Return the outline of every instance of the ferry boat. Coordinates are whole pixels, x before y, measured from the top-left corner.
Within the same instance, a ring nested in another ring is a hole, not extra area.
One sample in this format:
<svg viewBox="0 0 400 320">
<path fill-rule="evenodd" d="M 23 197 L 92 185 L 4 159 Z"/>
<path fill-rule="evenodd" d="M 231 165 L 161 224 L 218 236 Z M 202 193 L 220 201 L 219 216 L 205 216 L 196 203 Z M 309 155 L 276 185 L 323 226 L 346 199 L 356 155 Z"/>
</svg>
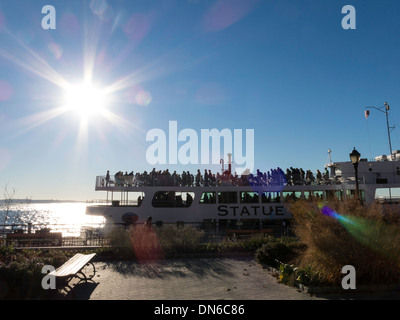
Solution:
<svg viewBox="0 0 400 320">
<path fill-rule="evenodd" d="M 107 198 L 101 203 L 88 205 L 86 213 L 90 215 L 103 216 L 107 222 L 119 224 L 143 224 L 150 216 L 154 224 L 161 225 L 165 223 L 192 224 L 219 231 L 241 229 L 263 229 L 275 225 L 286 225 L 292 217 L 287 205 L 288 199 L 303 199 L 317 198 L 327 200 L 333 197 L 345 199 L 354 197 L 358 187 L 360 199 L 367 204 L 376 201 L 383 203 L 396 203 L 399 198 L 396 194 L 400 187 L 400 149 L 391 154 L 377 157 L 372 161 L 365 159 L 359 159 L 357 171 L 351 161 L 341 162 L 331 162 L 329 149 L 329 163 L 325 165 L 325 172 L 313 173 L 291 168 L 285 171 L 279 168 L 263 173 L 259 173 L 238 176 L 231 174 L 231 162 L 229 157 L 228 169 L 215 176 L 210 172 L 192 174 L 184 172 L 180 175 L 166 171 L 135 174 L 119 174 L 96 177 L 95 190 L 105 192 Z"/>
</svg>

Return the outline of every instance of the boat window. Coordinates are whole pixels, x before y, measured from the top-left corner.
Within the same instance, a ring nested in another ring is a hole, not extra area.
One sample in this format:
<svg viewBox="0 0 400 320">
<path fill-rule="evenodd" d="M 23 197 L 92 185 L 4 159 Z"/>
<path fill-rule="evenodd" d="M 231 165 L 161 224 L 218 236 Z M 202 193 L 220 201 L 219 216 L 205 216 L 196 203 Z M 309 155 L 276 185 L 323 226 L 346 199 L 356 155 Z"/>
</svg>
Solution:
<svg viewBox="0 0 400 320">
<path fill-rule="evenodd" d="M 310 199 L 312 196 L 312 191 L 304 191 L 303 194 L 304 194 L 304 198 L 306 199 Z"/>
<path fill-rule="evenodd" d="M 346 194 L 347 198 L 350 198 L 351 199 L 355 197 L 356 191 L 354 190 L 348 190 L 350 189 L 346 190 Z M 365 200 L 365 190 L 361 189 L 362 190 L 359 190 L 360 199 L 363 200 Z"/>
<path fill-rule="evenodd" d="M 388 179 L 386 178 L 376 178 L 376 184 L 386 184 L 388 183 Z"/>
<path fill-rule="evenodd" d="M 257 192 L 240 192 L 240 203 L 258 203 L 259 201 L 259 196 Z"/>
<path fill-rule="evenodd" d="M 152 201 L 152 202 L 153 207 L 188 207 L 192 204 L 194 197 L 194 193 L 192 192 L 185 192 L 163 191 L 159 191 L 154 194 Z"/>
<path fill-rule="evenodd" d="M 218 195 L 218 202 L 221 203 L 236 203 L 238 202 L 237 197 L 237 192 L 219 192 Z"/>
<path fill-rule="evenodd" d="M 375 200 L 381 203 L 399 203 L 400 199 L 400 190 L 399 186 L 394 188 L 377 188 L 375 192 Z"/>
<path fill-rule="evenodd" d="M 193 201 L 194 197 L 194 193 L 192 192 L 175 192 L 175 207 L 190 207 Z"/>
<path fill-rule="evenodd" d="M 336 198 L 336 199 L 341 200 L 343 199 L 343 191 L 341 190 L 326 190 L 325 193 L 326 200 L 332 200 Z"/>
<path fill-rule="evenodd" d="M 314 191 L 313 193 L 314 197 L 318 200 L 319 198 L 320 200 L 324 199 L 324 196 L 323 191 Z"/>
<path fill-rule="evenodd" d="M 167 192 L 159 191 L 155 193 L 152 201 L 152 205 L 155 207 L 173 207 L 174 205 L 174 192 Z"/>
<path fill-rule="evenodd" d="M 280 197 L 279 192 L 261 192 L 261 202 L 264 203 L 276 202 L 280 202 Z"/>
<path fill-rule="evenodd" d="M 344 196 L 344 194 L 343 190 L 339 190 L 335 191 L 335 197 L 340 200 L 343 200 Z"/>
<path fill-rule="evenodd" d="M 282 192 L 282 196 L 285 201 L 292 200 L 294 200 L 302 198 L 302 193 L 300 191 L 292 192 L 284 192 L 286 191 Z"/>
<path fill-rule="evenodd" d="M 137 206 L 140 207 L 143 201 L 144 197 L 144 193 L 142 192 L 141 192 L 136 199 Z"/>
<path fill-rule="evenodd" d="M 214 192 L 203 192 L 199 202 L 201 203 L 199 204 L 215 204 L 216 202 L 216 193 Z"/>
<path fill-rule="evenodd" d="M 323 199 L 323 195 L 324 195 L 323 191 L 304 191 L 303 194 L 304 199 L 308 199 L 312 200 L 314 199 L 318 200 Z"/>
</svg>

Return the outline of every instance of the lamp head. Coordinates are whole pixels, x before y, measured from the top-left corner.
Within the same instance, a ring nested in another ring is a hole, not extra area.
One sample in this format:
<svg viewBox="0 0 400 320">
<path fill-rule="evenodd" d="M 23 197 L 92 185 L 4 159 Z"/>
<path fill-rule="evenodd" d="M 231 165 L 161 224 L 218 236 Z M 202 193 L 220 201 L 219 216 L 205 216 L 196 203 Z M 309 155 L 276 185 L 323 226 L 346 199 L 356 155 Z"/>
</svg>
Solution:
<svg viewBox="0 0 400 320">
<path fill-rule="evenodd" d="M 360 161 L 360 153 L 354 148 L 352 152 L 351 152 L 349 156 L 350 156 L 350 159 L 353 165 L 356 164 L 358 164 Z"/>
</svg>

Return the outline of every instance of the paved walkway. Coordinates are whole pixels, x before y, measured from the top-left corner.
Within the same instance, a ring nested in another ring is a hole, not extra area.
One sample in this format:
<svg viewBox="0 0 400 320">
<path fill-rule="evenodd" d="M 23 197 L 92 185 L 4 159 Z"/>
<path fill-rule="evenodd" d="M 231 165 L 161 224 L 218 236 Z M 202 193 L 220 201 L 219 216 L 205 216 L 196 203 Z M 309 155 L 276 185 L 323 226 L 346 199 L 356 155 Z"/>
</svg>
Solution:
<svg viewBox="0 0 400 320">
<path fill-rule="evenodd" d="M 241 257 L 239 258 L 215 258 L 181 259 L 142 263 L 128 261 L 96 262 L 96 275 L 93 283 L 82 283 L 75 286 L 73 291 L 75 295 L 58 296 L 62 299 L 91 300 L 158 300 L 162 301 L 171 300 L 244 300 L 248 301 L 257 300 L 352 300 L 400 300 L 400 287 L 390 292 L 343 292 L 343 294 L 320 294 L 314 297 L 295 288 L 279 284 L 271 272 L 264 268 L 251 257 Z"/>
<path fill-rule="evenodd" d="M 244 258 L 222 258 L 169 260 L 142 264 L 130 261 L 100 262 L 95 263 L 97 272 L 94 279 L 95 283 L 79 284 L 74 289 L 76 299 L 105 300 L 313 300 L 318 299 L 296 289 L 278 283 L 269 271 L 261 267 L 253 258 L 246 257 Z"/>
</svg>

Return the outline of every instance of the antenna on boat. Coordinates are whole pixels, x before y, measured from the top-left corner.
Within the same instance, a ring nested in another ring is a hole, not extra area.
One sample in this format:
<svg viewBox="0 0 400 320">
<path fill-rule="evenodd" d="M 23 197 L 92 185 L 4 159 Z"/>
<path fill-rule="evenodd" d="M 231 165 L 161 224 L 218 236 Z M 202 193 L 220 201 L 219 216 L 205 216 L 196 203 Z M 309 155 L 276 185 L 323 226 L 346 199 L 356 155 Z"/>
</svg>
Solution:
<svg viewBox="0 0 400 320">
<path fill-rule="evenodd" d="M 232 162 L 231 160 L 232 154 L 230 153 L 227 154 L 228 160 L 228 168 L 229 174 L 231 174 L 231 170 L 232 168 L 231 169 Z M 222 164 L 222 174 L 226 173 L 225 172 L 224 167 L 224 160 L 222 159 L 220 159 L 220 164 Z"/>
<path fill-rule="evenodd" d="M 232 164 L 231 160 L 232 154 L 230 153 L 227 154 L 228 158 L 228 169 L 230 175 L 231 173 L 231 164 Z"/>
<path fill-rule="evenodd" d="M 392 150 L 390 132 L 396 127 L 394 126 L 390 127 L 389 124 L 388 116 L 388 112 L 390 109 L 390 107 L 386 101 L 384 105 L 384 106 L 379 108 L 372 106 L 366 107 L 365 113 L 365 117 L 368 118 L 369 114 L 370 114 L 368 109 L 372 108 L 377 110 L 383 113 L 385 113 L 386 117 L 387 128 L 389 144 L 390 152 L 390 156 L 393 158 Z"/>
<path fill-rule="evenodd" d="M 328 149 L 329 159 L 329 164 L 332 164 L 331 157 L 331 153 L 332 153 L 331 149 Z"/>
</svg>

